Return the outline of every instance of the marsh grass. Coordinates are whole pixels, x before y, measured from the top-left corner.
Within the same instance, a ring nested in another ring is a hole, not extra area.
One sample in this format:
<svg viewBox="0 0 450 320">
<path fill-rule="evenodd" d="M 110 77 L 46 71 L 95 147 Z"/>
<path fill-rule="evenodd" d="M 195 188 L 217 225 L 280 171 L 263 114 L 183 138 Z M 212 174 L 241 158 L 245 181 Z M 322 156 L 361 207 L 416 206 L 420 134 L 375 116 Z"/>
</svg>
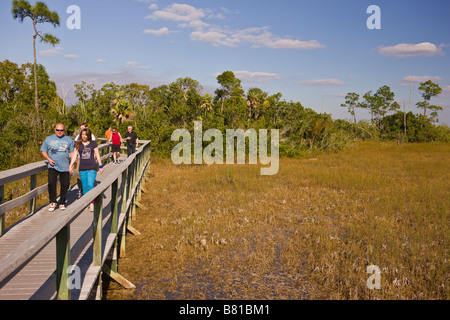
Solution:
<svg viewBox="0 0 450 320">
<path fill-rule="evenodd" d="M 119 271 L 138 287 L 130 292 L 111 282 L 106 299 L 449 299 L 449 225 L 450 189 L 448 176 L 450 155 L 450 144 L 397 144 L 364 142 L 342 152 L 325 154 L 308 159 L 281 159 L 279 173 L 273 176 L 261 176 L 258 165 L 175 166 L 170 160 L 152 159 L 150 179 L 145 188 L 150 191 L 140 200 L 149 210 L 137 210 L 137 220 L 132 223 L 142 234 L 138 236 L 128 236 L 126 257 L 120 258 Z M 381 290 L 367 288 L 368 265 L 377 265 L 381 271 Z"/>
</svg>

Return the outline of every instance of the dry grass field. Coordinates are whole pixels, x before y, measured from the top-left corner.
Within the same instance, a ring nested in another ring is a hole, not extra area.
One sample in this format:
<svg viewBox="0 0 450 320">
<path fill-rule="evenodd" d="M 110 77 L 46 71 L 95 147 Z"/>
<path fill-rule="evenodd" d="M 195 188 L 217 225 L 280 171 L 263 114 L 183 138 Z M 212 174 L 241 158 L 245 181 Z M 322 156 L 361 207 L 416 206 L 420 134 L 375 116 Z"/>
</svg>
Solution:
<svg viewBox="0 0 450 320">
<path fill-rule="evenodd" d="M 445 143 L 411 144 L 400 145 L 389 143 L 363 142 L 338 153 L 323 154 L 311 159 L 281 159 L 279 173 L 273 176 L 261 176 L 259 165 L 248 165 L 176 166 L 169 160 L 152 159 L 150 178 L 145 187 L 148 191 L 140 200 L 149 210 L 138 209 L 133 226 L 141 232 L 141 236 L 128 235 L 126 256 L 120 259 L 119 272 L 136 285 L 136 290 L 125 290 L 112 281 L 105 296 L 109 299 L 306 299 L 450 299 L 449 274 L 450 145 Z M 371 265 L 378 266 L 381 272 L 381 289 L 369 289 L 367 267 Z"/>
</svg>

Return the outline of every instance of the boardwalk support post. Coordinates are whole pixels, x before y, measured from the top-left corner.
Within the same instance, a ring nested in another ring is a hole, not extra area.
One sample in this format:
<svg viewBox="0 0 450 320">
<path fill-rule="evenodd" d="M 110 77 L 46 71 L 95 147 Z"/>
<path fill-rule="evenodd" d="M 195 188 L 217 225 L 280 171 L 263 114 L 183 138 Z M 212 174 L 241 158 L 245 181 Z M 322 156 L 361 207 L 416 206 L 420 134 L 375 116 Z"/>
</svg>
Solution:
<svg viewBox="0 0 450 320">
<path fill-rule="evenodd" d="M 128 225 L 127 228 L 128 231 L 132 233 L 132 234 L 136 236 L 141 235 L 141 233 L 136 229 L 132 226 L 130 225 Z"/>
<path fill-rule="evenodd" d="M 148 210 L 148 208 L 141 203 L 140 202 L 136 202 L 136 206 L 143 210 Z"/>
<path fill-rule="evenodd" d="M 135 285 L 133 284 L 124 277 L 118 273 L 112 270 L 105 264 L 102 268 L 102 271 L 109 276 L 114 280 L 125 288 L 128 289 L 134 289 L 135 287 Z"/>
</svg>

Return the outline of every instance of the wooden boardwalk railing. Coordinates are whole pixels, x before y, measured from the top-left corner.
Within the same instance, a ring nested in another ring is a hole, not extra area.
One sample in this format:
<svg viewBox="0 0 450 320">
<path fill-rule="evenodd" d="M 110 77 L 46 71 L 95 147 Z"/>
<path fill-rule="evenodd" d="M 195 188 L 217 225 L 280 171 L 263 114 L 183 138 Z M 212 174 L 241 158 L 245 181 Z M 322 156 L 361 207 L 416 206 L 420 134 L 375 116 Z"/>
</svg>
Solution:
<svg viewBox="0 0 450 320">
<path fill-rule="evenodd" d="M 84 196 L 70 204 L 65 211 L 48 212 L 46 206 L 36 211 L 36 197 L 40 194 L 47 192 L 47 185 L 36 188 L 36 175 L 47 170 L 47 166 L 44 161 L 28 165 L 15 169 L 0 172 L 0 215 L 1 219 L 0 240 L 0 299 L 89 299 L 95 293 L 98 298 L 101 294 L 101 274 L 105 273 L 126 287 L 134 287 L 118 273 L 118 257 L 125 254 L 125 236 L 128 231 L 137 234 L 131 223 L 134 218 L 146 172 L 150 165 L 150 141 L 139 141 L 143 144 L 134 153 L 119 165 L 107 164 L 103 175 L 98 175 L 99 184 Z M 18 198 L 3 203 L 4 185 L 30 176 L 30 192 Z M 30 201 L 30 215 L 6 230 L 4 226 L 4 213 Z M 99 146 L 105 160 L 111 153 L 103 154 L 110 149 L 110 143 Z M 86 207 L 94 200 L 94 213 L 86 211 Z"/>
</svg>

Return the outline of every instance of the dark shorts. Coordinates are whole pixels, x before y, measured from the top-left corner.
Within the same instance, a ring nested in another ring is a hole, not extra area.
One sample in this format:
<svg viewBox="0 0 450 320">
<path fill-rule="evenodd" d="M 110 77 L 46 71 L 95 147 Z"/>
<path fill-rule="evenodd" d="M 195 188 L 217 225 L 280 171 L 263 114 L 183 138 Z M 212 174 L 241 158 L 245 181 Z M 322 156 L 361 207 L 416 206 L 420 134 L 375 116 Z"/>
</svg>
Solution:
<svg viewBox="0 0 450 320">
<path fill-rule="evenodd" d="M 112 152 L 120 152 L 121 146 L 119 145 L 112 145 Z"/>
</svg>

